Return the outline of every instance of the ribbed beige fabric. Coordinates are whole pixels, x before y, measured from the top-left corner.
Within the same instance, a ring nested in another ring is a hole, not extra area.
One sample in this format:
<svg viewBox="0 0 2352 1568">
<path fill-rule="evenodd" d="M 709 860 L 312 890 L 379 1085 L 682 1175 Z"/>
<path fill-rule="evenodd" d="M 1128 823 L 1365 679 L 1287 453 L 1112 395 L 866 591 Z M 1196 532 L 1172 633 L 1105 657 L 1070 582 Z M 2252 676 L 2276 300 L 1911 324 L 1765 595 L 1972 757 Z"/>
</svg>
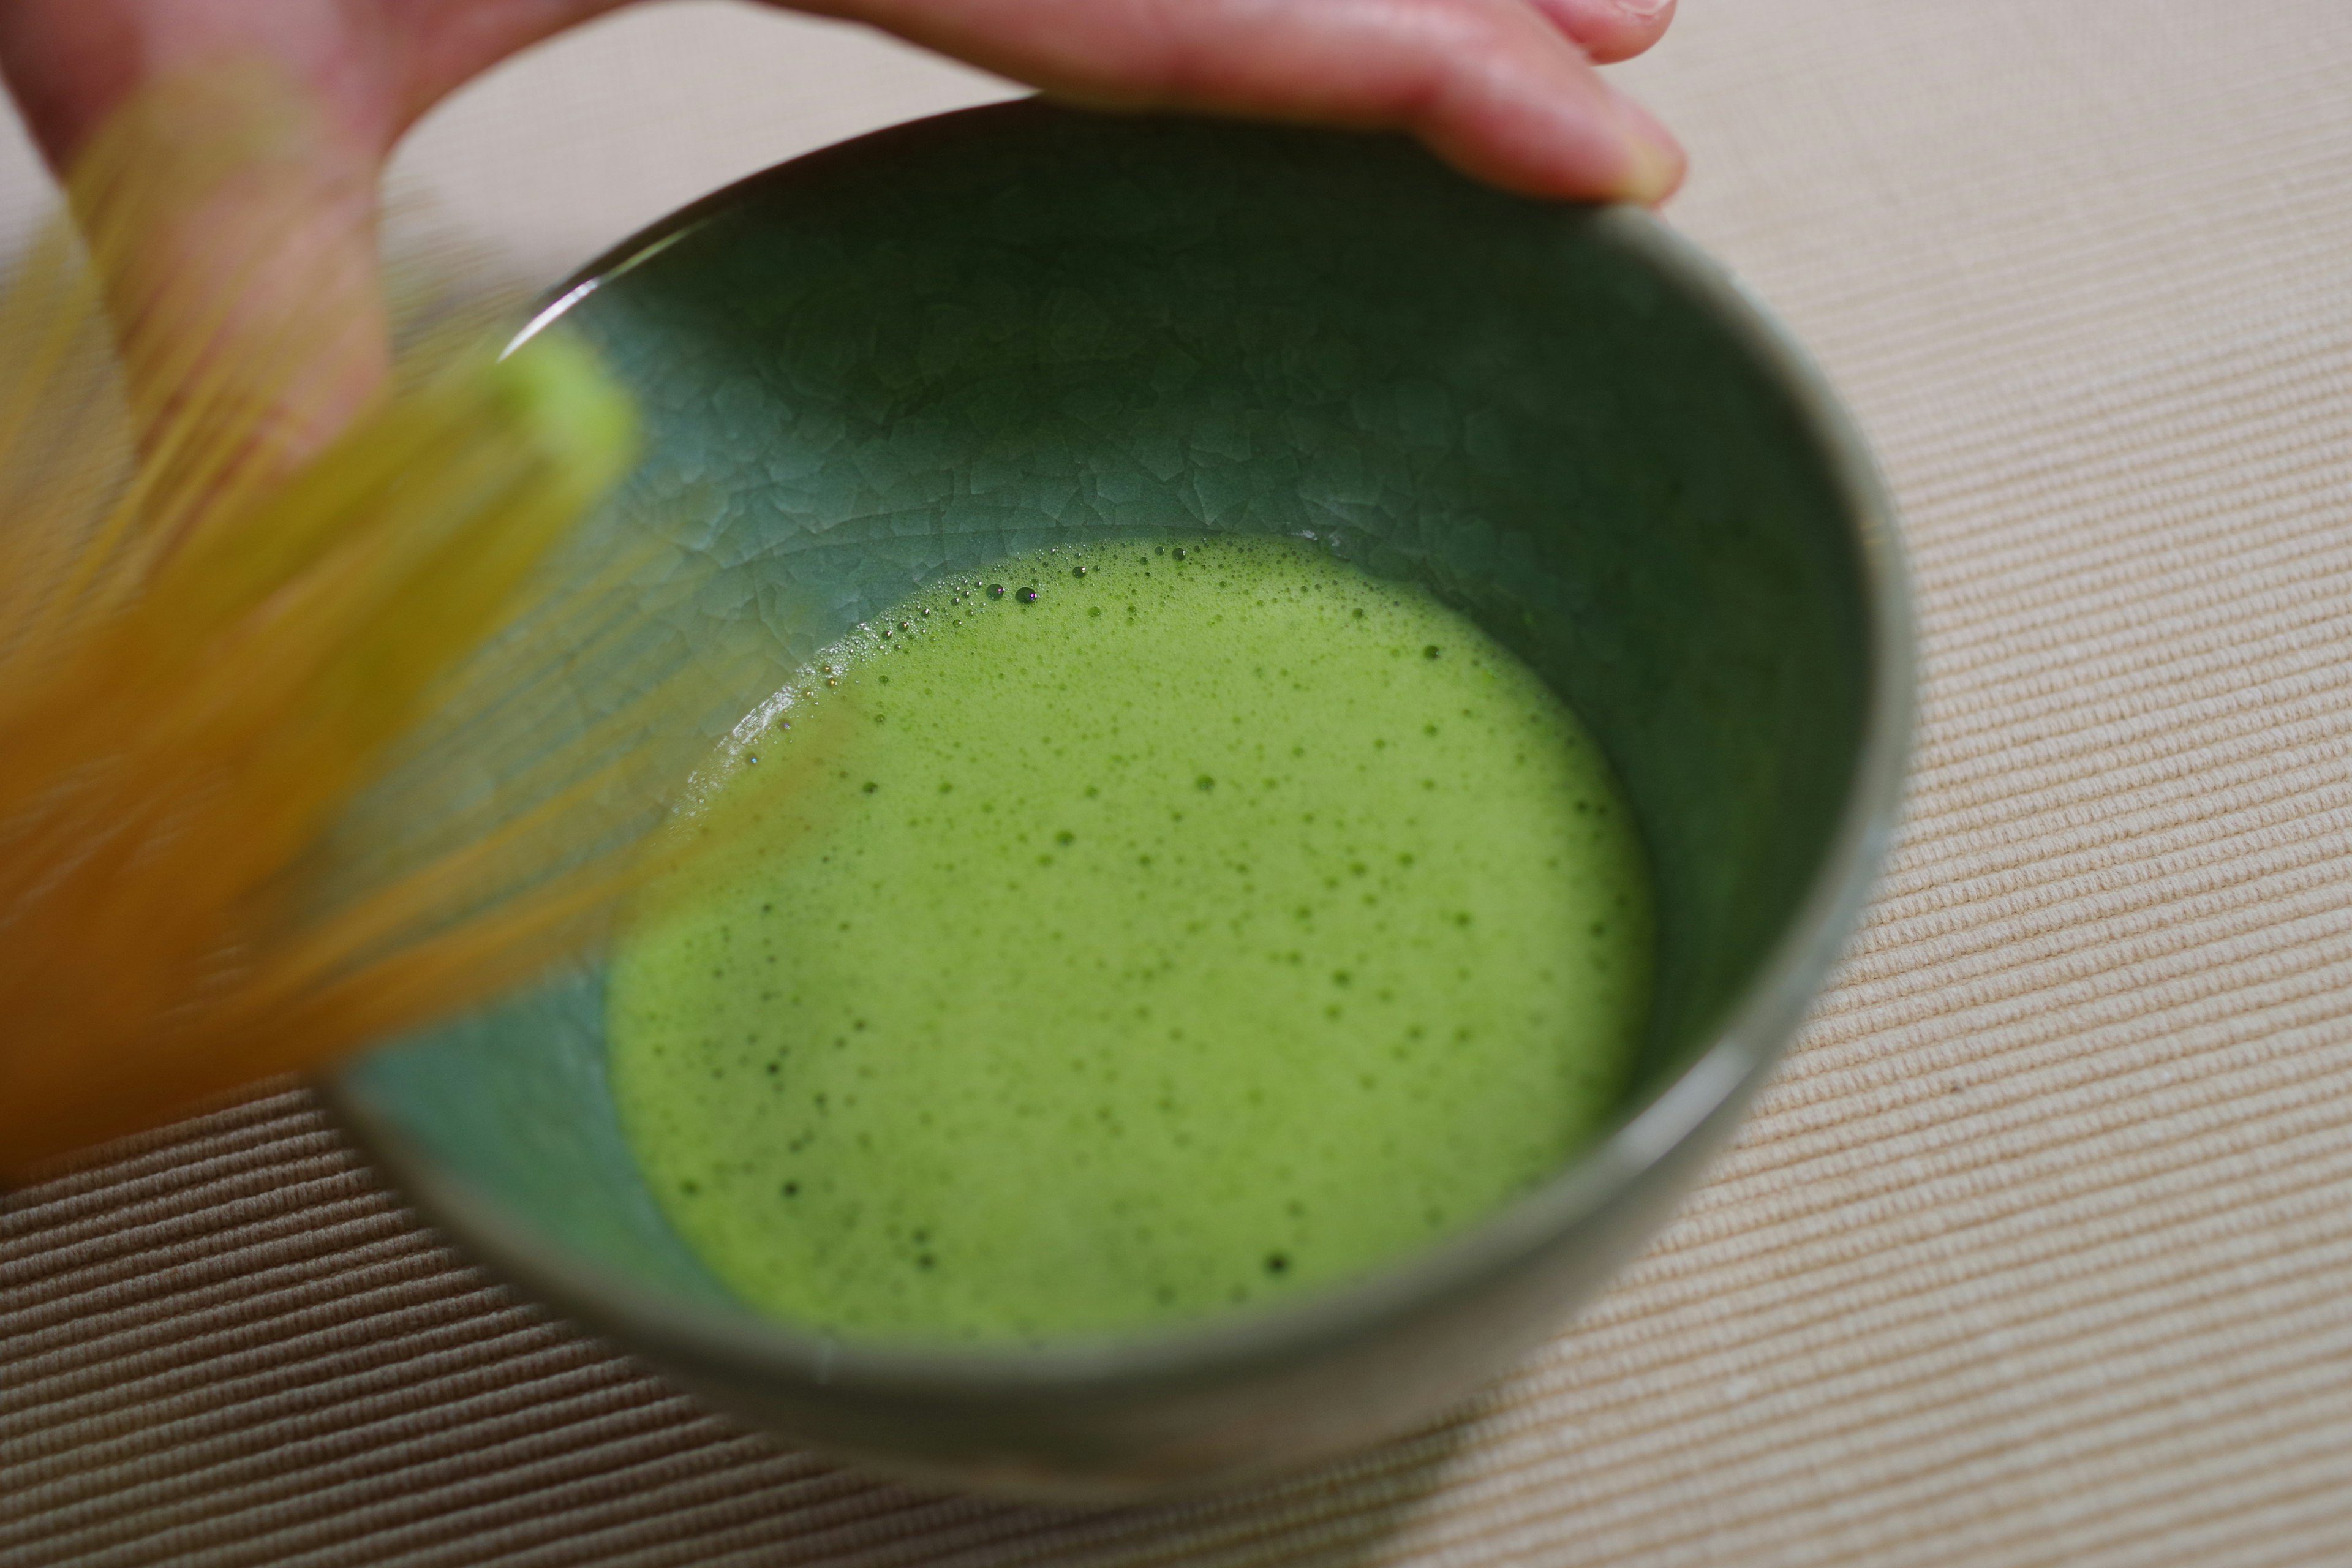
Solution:
<svg viewBox="0 0 2352 1568">
<path fill-rule="evenodd" d="M 1876 438 L 1907 517 L 1926 625 L 1929 689 L 1908 834 L 1852 959 L 1773 1090 L 1685 1215 L 1592 1310 L 1454 1426 L 1292 1485 L 1184 1507 L 1068 1517 L 898 1492 L 743 1436 L 453 1264 L 294 1095 L 266 1100 L 0 1208 L 0 1563 L 827 1564 L 2228 1564 L 2352 1563 L 2352 12 L 2339 0 L 2220 5 L 2174 0 L 1690 0 L 1670 40 L 1626 75 L 1688 136 L 1698 173 L 1675 211 L 1810 340 Z M 500 74 L 426 132 L 408 173 L 541 277 L 705 186 L 817 141 L 999 89 L 843 31 L 690 6 L 633 16 Z"/>
</svg>

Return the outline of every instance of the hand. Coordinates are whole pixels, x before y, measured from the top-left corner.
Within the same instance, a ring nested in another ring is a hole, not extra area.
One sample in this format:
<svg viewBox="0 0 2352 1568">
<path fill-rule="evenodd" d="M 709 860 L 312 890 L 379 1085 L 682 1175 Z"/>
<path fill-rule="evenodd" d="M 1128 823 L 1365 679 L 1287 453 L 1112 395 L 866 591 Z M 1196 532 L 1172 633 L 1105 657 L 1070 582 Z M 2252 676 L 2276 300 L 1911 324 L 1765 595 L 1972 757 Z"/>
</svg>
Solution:
<svg viewBox="0 0 2352 1568">
<path fill-rule="evenodd" d="M 1683 157 L 1669 135 L 1592 68 L 1643 50 L 1665 29 L 1675 0 L 809 0 L 798 8 L 866 23 L 1062 96 L 1107 105 L 1180 109 L 1409 131 L 1471 174 L 1534 195 L 1660 202 L 1679 182 Z M 284 244 L 282 267 L 331 279 L 340 298 L 374 300 L 376 177 L 402 134 L 439 100 L 520 49 L 625 3 L 622 0 L 11 0 L 0 5 L 0 68 L 52 166 L 66 171 L 111 110 L 147 82 L 216 61 L 261 57 L 313 94 L 324 129 L 308 156 L 316 209 Z M 386 360 L 379 310 L 354 305 L 352 338 L 303 382 L 294 448 L 314 445 L 373 393 Z M 223 275 L 239 267 L 234 215 L 185 215 L 152 245 L 158 275 Z"/>
<path fill-rule="evenodd" d="M 814 0 L 796 8 L 860 21 L 1065 96 L 1116 104 L 1209 110 L 1411 131 L 1474 175 L 1536 195 L 1658 202 L 1681 175 L 1681 153 L 1657 123 L 1604 84 L 1591 67 L 1645 50 L 1665 29 L 1675 0 Z M 46 154 L 63 168 L 104 113 L 143 79 L 226 55 L 262 54 L 313 84 L 349 139 L 348 153 L 381 162 L 408 127 L 443 97 L 521 48 L 621 5 L 625 0 L 16 0 L 0 10 L 0 66 Z"/>
</svg>

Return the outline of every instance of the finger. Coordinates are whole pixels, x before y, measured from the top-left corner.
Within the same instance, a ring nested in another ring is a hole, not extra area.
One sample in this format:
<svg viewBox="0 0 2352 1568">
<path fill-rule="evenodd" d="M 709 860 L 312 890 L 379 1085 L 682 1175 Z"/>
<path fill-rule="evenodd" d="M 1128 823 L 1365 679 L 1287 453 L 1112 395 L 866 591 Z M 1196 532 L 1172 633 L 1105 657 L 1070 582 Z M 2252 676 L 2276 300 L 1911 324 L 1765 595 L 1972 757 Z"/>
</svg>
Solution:
<svg viewBox="0 0 2352 1568">
<path fill-rule="evenodd" d="M 322 8 L 297 0 L 260 0 L 248 6 L 147 5 L 126 0 L 79 0 L 70 5 L 0 4 L 0 66 L 44 154 L 64 180 L 109 306 L 146 447 L 222 448 L 226 428 L 244 432 L 238 460 L 259 471 L 297 464 L 374 396 L 389 353 L 377 284 L 374 182 L 383 142 L 381 100 L 322 19 Z"/>
<path fill-rule="evenodd" d="M 1659 202 L 1679 183 L 1683 155 L 1669 135 L 1602 82 L 1578 45 L 1524 0 L 1327 0 L 1309 5 L 1275 0 L 822 0 L 802 7 L 865 20 L 968 61 L 1068 96 L 1121 106 L 1179 108 L 1411 132 L 1468 173 L 1510 189 L 1548 196 Z"/>
<path fill-rule="evenodd" d="M 377 395 L 389 365 L 375 236 L 375 163 L 370 153 L 331 132 L 307 90 L 268 65 L 249 61 L 138 88 L 87 139 L 71 163 L 67 190 L 112 322 L 132 408 L 149 457 L 179 477 L 169 491 L 215 504 L 292 469 L 322 446 Z"/>
<path fill-rule="evenodd" d="M 1534 5 L 1581 47 L 1595 63 L 1608 63 L 1631 58 L 1648 49 L 1664 35 L 1675 13 L 1676 0 L 1531 0 Z"/>
<path fill-rule="evenodd" d="M 396 22 L 378 41 L 388 52 L 396 51 L 393 93 L 394 118 L 388 130 L 396 137 L 449 93 L 526 47 L 634 2 L 630 0 L 404 0 Z"/>
</svg>

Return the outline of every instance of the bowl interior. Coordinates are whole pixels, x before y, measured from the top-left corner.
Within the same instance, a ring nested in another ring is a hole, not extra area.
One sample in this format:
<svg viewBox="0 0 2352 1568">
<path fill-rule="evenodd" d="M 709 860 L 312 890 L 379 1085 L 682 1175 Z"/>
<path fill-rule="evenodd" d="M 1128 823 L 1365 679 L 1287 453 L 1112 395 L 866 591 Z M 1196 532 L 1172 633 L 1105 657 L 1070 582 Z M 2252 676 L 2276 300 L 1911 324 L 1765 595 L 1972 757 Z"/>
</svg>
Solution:
<svg viewBox="0 0 2352 1568">
<path fill-rule="evenodd" d="M 601 346 L 644 405 L 651 451 L 601 526 L 685 511 L 727 574 L 703 614 L 758 619 L 786 668 L 935 578 L 1066 539 L 1143 541 L 1202 531 L 1307 535 L 1379 574 L 1423 581 L 1525 658 L 1574 706 L 1611 755 L 1652 858 L 1659 926 L 1656 996 L 1633 1110 L 1697 1055 L 1811 889 L 1855 782 L 1870 675 L 1870 631 L 1851 500 L 1781 360 L 1710 272 L 1643 214 L 1534 205 L 1476 188 L 1402 142 L 1209 123 L 1094 118 L 1026 103 L 903 128 L 782 167 L 709 200 L 600 262 L 548 314 Z M 714 1305 L 730 1299 L 667 1227 L 623 1142 L 606 1088 L 599 973 L 587 968 L 454 1027 L 373 1054 L 341 1083 L 343 1105 L 449 1192 L 488 1205 L 582 1263 Z"/>
</svg>

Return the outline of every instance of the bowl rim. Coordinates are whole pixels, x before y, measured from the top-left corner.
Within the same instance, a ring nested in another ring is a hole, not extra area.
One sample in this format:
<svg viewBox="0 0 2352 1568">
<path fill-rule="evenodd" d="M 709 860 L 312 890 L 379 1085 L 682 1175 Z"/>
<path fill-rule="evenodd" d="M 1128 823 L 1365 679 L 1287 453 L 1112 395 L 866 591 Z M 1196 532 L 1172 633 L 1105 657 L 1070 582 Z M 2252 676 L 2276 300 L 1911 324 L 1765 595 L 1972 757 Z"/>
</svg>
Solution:
<svg viewBox="0 0 2352 1568">
<path fill-rule="evenodd" d="M 1752 1091 L 1780 1057 L 1859 919 L 1896 829 L 1916 712 L 1916 619 L 1891 497 L 1861 432 L 1808 353 L 1747 285 L 1651 211 L 1618 205 L 1597 209 L 1597 221 L 1717 321 L 1785 396 L 1822 458 L 1853 530 L 1869 662 L 1858 749 L 1834 827 L 1794 913 L 1722 1016 L 1704 1050 L 1560 1172 L 1479 1222 L 1358 1279 L 1286 1301 L 1147 1335 L 982 1351 L 836 1340 L 738 1308 L 700 1302 L 649 1287 L 552 1242 L 496 1198 L 449 1173 L 372 1104 L 348 1068 L 320 1085 L 331 1111 L 406 1202 L 467 1254 L 572 1318 L 664 1365 L 730 1382 L 941 1399 L 1100 1398 L 1244 1374 L 1368 1338 L 1513 1273 Z M 779 174 L 1076 112 L 1027 98 L 926 116 L 815 150 L 724 186 L 619 242 L 560 284 L 507 346 L 510 353 L 611 280 L 648 261 Z"/>
</svg>

